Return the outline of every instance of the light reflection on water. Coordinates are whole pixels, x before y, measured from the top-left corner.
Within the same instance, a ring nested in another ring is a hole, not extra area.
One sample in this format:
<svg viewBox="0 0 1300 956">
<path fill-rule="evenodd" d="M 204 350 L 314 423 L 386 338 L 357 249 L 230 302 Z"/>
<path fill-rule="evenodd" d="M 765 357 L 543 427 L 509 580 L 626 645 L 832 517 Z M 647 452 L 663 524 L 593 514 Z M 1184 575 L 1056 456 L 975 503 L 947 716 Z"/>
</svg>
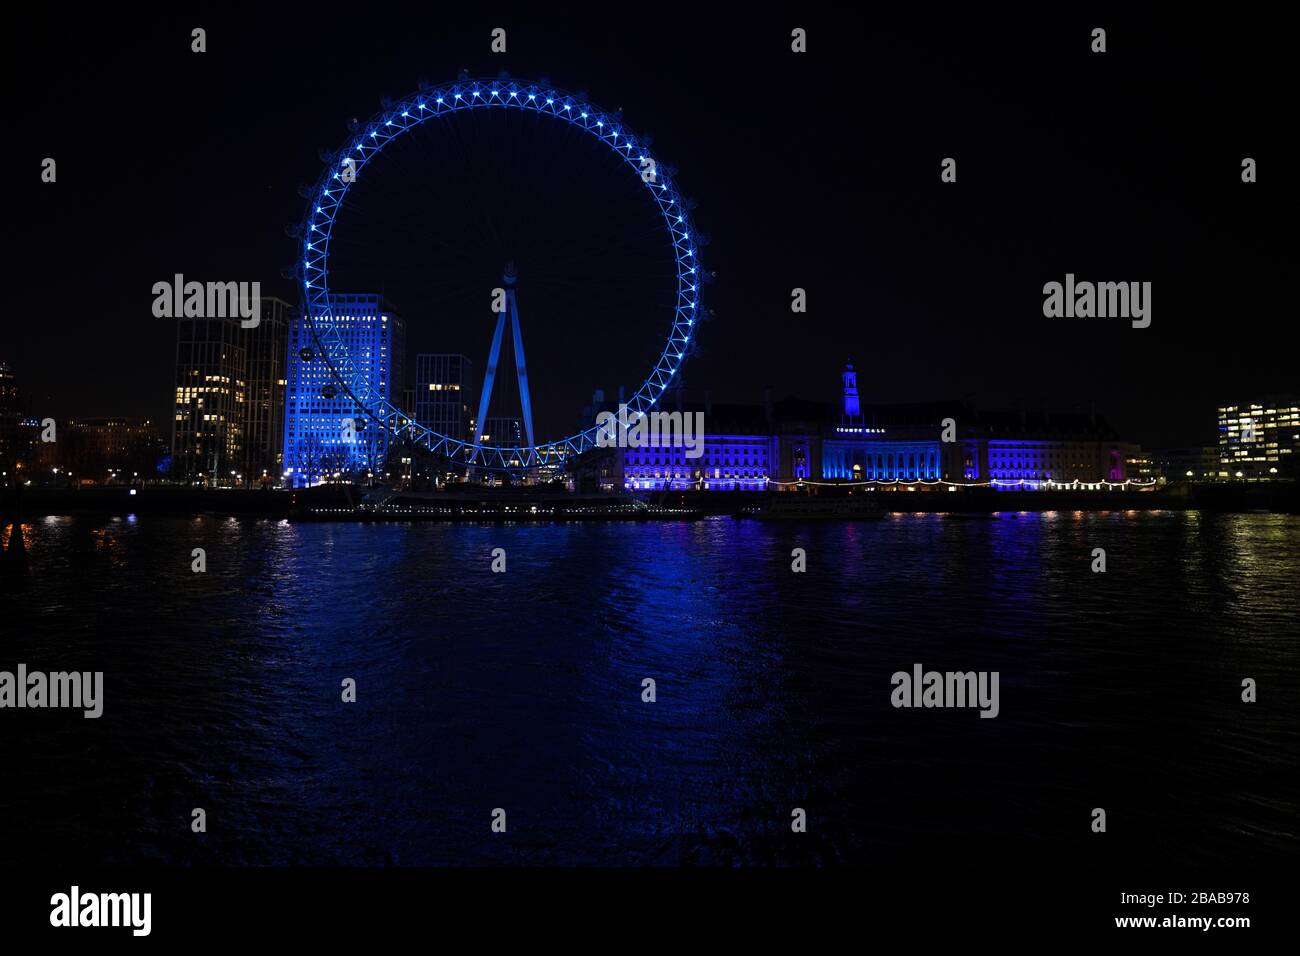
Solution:
<svg viewBox="0 0 1300 956">
<path fill-rule="evenodd" d="M 1298 518 L 1266 515 L 1001 513 L 990 517 L 896 514 L 877 522 L 798 525 L 717 519 L 691 523 L 529 525 L 309 525 L 216 518 L 44 519 L 23 527 L 34 575 L 4 584 L 2 668 L 105 670 L 107 704 L 98 722 L 53 712 L 5 711 L 0 760 L 9 772 L 0 807 L 0 861 L 53 851 L 94 862 L 289 863 L 869 863 L 931 845 L 953 852 L 993 839 L 1003 853 L 1076 850 L 1088 834 L 1077 818 L 1095 805 L 1113 806 L 1132 860 L 1250 860 L 1294 847 L 1296 804 L 1277 769 L 1296 764 Z M 890 675 L 917 662 L 934 669 L 999 670 L 1002 716 L 981 721 L 973 711 L 905 711 L 889 707 Z M 492 808 L 508 809 L 509 834 L 485 840 Z M 790 839 L 791 808 L 808 809 L 809 833 Z M 189 833 L 189 810 L 208 809 L 210 833 Z M 1240 679 L 1259 682 L 1260 703 L 1240 703 Z M 339 702 L 342 678 L 357 680 L 358 703 Z M 489 572 L 494 547 L 507 550 L 507 573 Z M 807 573 L 791 573 L 792 548 L 807 550 Z M 190 571 L 192 548 L 206 549 L 207 573 Z M 1095 547 L 1107 551 L 1107 573 L 1090 572 Z M 657 702 L 640 700 L 645 677 L 657 681 Z"/>
</svg>

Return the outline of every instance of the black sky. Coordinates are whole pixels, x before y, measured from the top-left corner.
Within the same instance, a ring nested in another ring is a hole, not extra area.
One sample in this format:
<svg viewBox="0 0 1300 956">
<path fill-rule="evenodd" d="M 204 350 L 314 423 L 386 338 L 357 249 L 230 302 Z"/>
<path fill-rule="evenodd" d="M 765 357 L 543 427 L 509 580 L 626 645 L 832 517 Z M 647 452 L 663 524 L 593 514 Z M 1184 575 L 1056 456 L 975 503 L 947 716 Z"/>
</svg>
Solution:
<svg viewBox="0 0 1300 956">
<path fill-rule="evenodd" d="M 973 398 L 985 405 L 1097 409 L 1148 448 L 1213 440 L 1214 402 L 1297 387 L 1288 285 L 1294 268 L 1283 239 L 1284 130 L 1295 118 L 1285 32 L 1254 9 L 1176 18 L 1081 6 L 1065 12 L 944 13 L 928 4 L 907 19 L 854 19 L 842 5 L 682 10 L 658 5 L 543 8 L 370 5 L 314 7 L 114 9 L 113 17 L 11 14 L 5 42 L 8 198 L 0 358 L 11 362 L 39 415 L 167 414 L 175 329 L 151 315 L 152 284 L 179 272 L 196 279 L 252 280 L 297 299 L 280 274 L 296 252 L 284 229 L 304 212 L 296 187 L 319 176 L 318 150 L 343 146 L 346 117 L 368 118 L 387 97 L 469 73 L 549 79 L 616 110 L 673 165 L 708 243 L 703 262 L 718 274 L 704 301 L 716 314 L 702 329 L 685 381 L 720 398 L 757 399 L 763 389 L 829 399 L 846 356 L 856 359 L 867 401 Z M 1153 282 L 1153 326 L 1137 331 L 1121 320 L 1045 320 L 1041 286 L 1070 272 L 1084 279 Z M 607 335 L 573 335 L 562 377 L 584 391 L 623 379 L 608 359 L 612 343 L 633 354 L 662 333 L 615 325 Z M 808 315 L 789 314 L 790 288 L 808 289 Z M 809 53 L 789 53 L 789 30 L 808 29 Z M 489 54 L 490 30 L 507 29 L 509 53 Z M 1090 53 L 1090 29 L 1108 29 L 1108 53 Z M 1240 182 L 1242 157 L 1259 161 L 1259 183 Z M 207 29 L 208 53 L 190 53 L 190 29 Z M 940 183 L 939 162 L 957 158 L 958 183 Z M 43 157 L 58 160 L 58 183 L 39 182 Z M 577 208 L 566 225 L 579 232 L 595 213 Z"/>
</svg>

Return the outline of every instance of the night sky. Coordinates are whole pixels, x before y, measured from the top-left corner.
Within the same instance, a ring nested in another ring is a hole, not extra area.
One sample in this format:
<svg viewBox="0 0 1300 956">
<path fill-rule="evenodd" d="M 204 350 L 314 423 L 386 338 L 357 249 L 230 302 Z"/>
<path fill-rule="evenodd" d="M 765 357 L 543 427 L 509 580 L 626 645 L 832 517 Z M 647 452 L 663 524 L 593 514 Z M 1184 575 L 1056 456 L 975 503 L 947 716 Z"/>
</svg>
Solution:
<svg viewBox="0 0 1300 956">
<path fill-rule="evenodd" d="M 9 21 L 6 41 L 7 249 L 0 348 L 38 416 L 143 415 L 168 420 L 175 324 L 152 316 L 152 284 L 178 273 L 204 281 L 250 281 L 297 301 L 282 273 L 297 251 L 284 229 L 303 217 L 298 184 L 314 182 L 323 168 L 317 152 L 345 145 L 347 117 L 366 119 L 392 98 L 469 74 L 549 80 L 614 111 L 677 170 L 676 185 L 695 202 L 705 267 L 718 273 L 703 302 L 716 313 L 702 328 L 684 381 L 718 400 L 759 400 L 763 391 L 831 399 L 845 358 L 855 359 L 865 402 L 968 398 L 992 407 L 1098 409 L 1126 436 L 1151 448 L 1214 441 L 1213 404 L 1296 387 L 1292 301 L 1282 293 L 1293 266 L 1281 243 L 1282 183 L 1291 173 L 1279 141 L 1295 117 L 1285 33 L 1247 8 L 1189 23 L 1081 7 L 1070 13 L 942 13 L 927 5 L 910 21 L 746 9 L 721 16 L 660 6 L 403 8 L 363 4 L 336 11 L 207 8 L 95 18 L 56 10 Z M 521 301 L 535 405 L 553 438 L 593 388 L 640 385 L 671 318 L 657 307 L 656 222 L 623 181 L 600 175 L 600 157 L 553 129 L 528 142 L 500 132 L 488 166 L 415 150 L 358 200 L 347 268 L 382 285 L 411 324 L 412 350 L 465 350 L 481 364 L 491 330 L 474 297 L 499 272 L 504 251 L 521 260 Z M 1091 281 L 1152 281 L 1152 327 L 1139 331 L 1121 319 L 1044 319 L 1042 285 L 1070 273 Z M 489 193 L 528 227 L 502 231 L 475 219 Z M 807 288 L 809 313 L 790 314 L 790 289 Z M 809 53 L 789 52 L 792 27 L 808 29 Z M 491 29 L 507 29 L 508 54 L 489 53 Z M 957 159 L 958 183 L 940 183 L 940 159 Z M 1259 183 L 1240 182 L 1244 156 L 1258 160 Z M 1109 51 L 1090 53 L 1090 31 L 1105 26 Z M 192 27 L 207 29 L 208 53 L 190 52 Z M 58 183 L 39 181 L 44 156 L 57 159 Z M 482 186 L 514 167 L 511 193 Z M 454 174 L 479 168 L 478 193 Z M 563 186 L 550 194 L 526 187 L 544 180 Z M 608 226 L 626 220 L 625 243 Z"/>
</svg>

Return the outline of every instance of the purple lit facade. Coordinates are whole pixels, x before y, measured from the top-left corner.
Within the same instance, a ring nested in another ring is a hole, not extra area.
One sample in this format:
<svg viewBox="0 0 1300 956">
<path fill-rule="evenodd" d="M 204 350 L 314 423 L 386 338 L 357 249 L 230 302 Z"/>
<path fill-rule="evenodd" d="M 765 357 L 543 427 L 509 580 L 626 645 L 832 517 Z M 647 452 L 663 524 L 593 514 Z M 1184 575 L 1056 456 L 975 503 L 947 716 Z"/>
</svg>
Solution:
<svg viewBox="0 0 1300 956">
<path fill-rule="evenodd" d="M 838 423 L 828 428 L 823 446 L 822 476 L 828 480 L 905 482 L 928 481 L 987 483 L 997 489 L 1032 488 L 1053 484 L 1091 485 L 1127 480 L 1127 461 L 1136 460 L 1131 445 L 1120 443 L 1110 429 L 1091 414 L 1047 414 L 983 412 L 959 403 L 863 407 L 860 403 L 852 364 L 843 372 L 843 399 Z M 943 441 L 945 423 L 951 422 L 951 441 Z"/>
<path fill-rule="evenodd" d="M 941 422 L 946 416 L 958 420 L 956 412 L 937 406 L 903 406 L 863 409 L 860 402 L 855 369 L 850 361 L 842 374 L 842 401 L 838 421 L 826 429 L 823 443 L 821 477 L 828 480 L 863 481 L 933 481 L 958 478 L 964 473 L 959 460 L 962 448 L 959 443 L 940 441 Z"/>
<path fill-rule="evenodd" d="M 774 439 L 767 435 L 705 435 L 701 457 L 686 458 L 687 449 L 682 447 L 650 447 L 623 449 L 624 487 L 635 491 L 692 490 L 762 490 L 766 488 L 771 472 Z"/>
<path fill-rule="evenodd" d="M 1134 445 L 1121 443 L 1106 424 L 1090 413 L 986 412 L 962 403 L 865 404 L 860 401 L 855 370 L 850 363 L 842 374 L 842 400 L 834 405 L 787 399 L 774 405 L 769 398 L 761 405 L 678 405 L 678 410 L 704 411 L 704 455 L 687 459 L 684 447 L 621 448 L 612 463 L 615 472 L 601 479 L 602 488 L 621 487 L 630 491 L 701 490 L 762 490 L 777 482 L 786 486 L 799 481 L 981 484 L 1004 490 L 1070 485 L 1087 488 L 1149 476 L 1133 474 L 1129 463 L 1143 459 Z M 943 441 L 948 421 L 951 441 Z"/>
<path fill-rule="evenodd" d="M 698 457 L 687 457 L 687 447 L 663 445 L 614 449 L 616 474 L 611 476 L 616 487 L 629 491 L 701 490 L 718 491 L 761 491 L 768 487 L 769 479 L 775 478 L 783 446 L 771 404 L 753 405 L 713 403 L 707 392 L 703 403 L 666 403 L 664 411 L 703 416 L 704 436 Z M 598 396 L 589 413 L 593 415 L 602 408 L 603 396 Z M 805 449 L 800 459 L 807 465 L 809 456 Z"/>
<path fill-rule="evenodd" d="M 1117 482 L 1126 479 L 1125 456 L 1119 443 L 1084 439 L 1046 440 L 1011 439 L 987 441 L 986 448 L 989 478 L 1001 481 L 1013 480 L 1031 482 L 1090 483 L 1102 480 Z"/>
<path fill-rule="evenodd" d="M 828 479 L 859 480 L 938 480 L 950 476 L 945 466 L 945 447 L 938 441 L 898 441 L 887 438 L 885 428 L 858 426 L 836 426 L 823 444 L 823 460 L 822 477 Z"/>
</svg>

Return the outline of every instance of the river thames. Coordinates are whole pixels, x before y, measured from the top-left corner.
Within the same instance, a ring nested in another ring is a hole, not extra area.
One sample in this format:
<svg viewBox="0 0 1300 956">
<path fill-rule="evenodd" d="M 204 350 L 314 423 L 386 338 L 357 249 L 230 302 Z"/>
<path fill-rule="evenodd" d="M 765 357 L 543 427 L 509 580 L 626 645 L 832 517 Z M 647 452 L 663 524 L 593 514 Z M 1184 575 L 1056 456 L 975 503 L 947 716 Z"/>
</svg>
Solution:
<svg viewBox="0 0 1300 956">
<path fill-rule="evenodd" d="M 1263 514 L 1051 512 L 971 516 L 895 514 L 864 523 L 784 524 L 720 518 L 690 522 L 481 525 L 320 524 L 214 517 L 39 518 L 24 527 L 32 574 L 0 581 L 0 669 L 103 671 L 103 711 L 0 710 L 0 861 L 19 863 L 51 858 L 89 864 L 539 864 L 858 865 L 941 852 L 980 868 L 982 856 L 1095 860 L 1101 839 L 1111 859 L 1137 864 L 1243 866 L 1296 851 L 1298 808 L 1289 780 L 1298 765 L 1300 517 Z M 890 675 L 917 665 L 940 670 L 999 672 L 1001 704 L 994 720 L 973 709 L 894 709 Z M 1091 832 L 1093 808 L 1106 809 L 1107 833 Z M 1242 680 L 1256 681 L 1258 701 L 1242 702 Z M 792 549 L 806 551 L 807 571 L 792 572 Z M 795 808 L 806 812 L 807 833 L 791 832 Z M 206 832 L 191 831 L 193 809 L 206 811 Z M 1094 548 L 1106 550 L 1106 573 L 1092 571 Z M 495 809 L 508 815 L 506 833 L 491 832 Z M 356 703 L 341 700 L 344 679 L 356 681 Z M 492 550 L 503 549 L 506 571 L 492 572 Z M 206 571 L 192 571 L 194 548 L 204 549 Z M 644 680 L 654 680 L 655 701 L 643 701 Z"/>
</svg>

